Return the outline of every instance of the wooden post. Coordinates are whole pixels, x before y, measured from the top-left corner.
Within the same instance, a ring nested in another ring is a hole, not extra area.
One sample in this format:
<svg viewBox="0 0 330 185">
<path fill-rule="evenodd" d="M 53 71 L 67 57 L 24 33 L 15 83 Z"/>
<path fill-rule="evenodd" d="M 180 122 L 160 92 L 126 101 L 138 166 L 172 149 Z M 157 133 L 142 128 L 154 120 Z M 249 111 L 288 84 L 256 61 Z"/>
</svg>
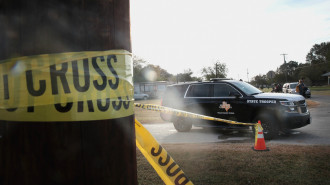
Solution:
<svg viewBox="0 0 330 185">
<path fill-rule="evenodd" d="M 90 184 L 105 185 L 118 184 L 132 185 L 137 184 L 135 135 L 134 122 L 134 115 L 123 118 L 97 121 L 63 122 L 28 122 L 6 121 L 0 117 L 0 184 L 7 185 L 20 184 Z M 69 0 L 65 1 L 57 0 L 32 0 L 28 1 L 18 0 L 0 1 L 0 60 L 23 56 L 66 52 L 101 51 L 115 49 L 124 49 L 131 52 L 130 31 L 129 0 Z"/>
</svg>

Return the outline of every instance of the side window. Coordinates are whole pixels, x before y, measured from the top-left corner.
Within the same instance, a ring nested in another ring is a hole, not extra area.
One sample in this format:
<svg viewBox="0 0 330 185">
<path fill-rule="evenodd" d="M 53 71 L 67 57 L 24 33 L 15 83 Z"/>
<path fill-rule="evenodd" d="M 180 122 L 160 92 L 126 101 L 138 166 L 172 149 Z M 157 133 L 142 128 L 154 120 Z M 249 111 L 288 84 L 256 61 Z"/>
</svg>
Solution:
<svg viewBox="0 0 330 185">
<path fill-rule="evenodd" d="M 226 84 L 215 84 L 214 87 L 214 97 L 229 97 L 230 92 L 237 92 L 237 90 L 233 88 L 233 87 Z"/>
<path fill-rule="evenodd" d="M 179 99 L 183 98 L 185 94 L 188 87 L 188 85 L 179 85 L 177 86 L 168 86 L 165 91 L 163 99 L 165 100 L 170 99 L 176 101 L 178 99 Z"/>
<path fill-rule="evenodd" d="M 190 86 L 189 90 L 186 96 L 189 97 L 210 97 L 210 91 L 211 85 L 209 84 L 201 84 L 197 85 L 194 85 Z"/>
</svg>

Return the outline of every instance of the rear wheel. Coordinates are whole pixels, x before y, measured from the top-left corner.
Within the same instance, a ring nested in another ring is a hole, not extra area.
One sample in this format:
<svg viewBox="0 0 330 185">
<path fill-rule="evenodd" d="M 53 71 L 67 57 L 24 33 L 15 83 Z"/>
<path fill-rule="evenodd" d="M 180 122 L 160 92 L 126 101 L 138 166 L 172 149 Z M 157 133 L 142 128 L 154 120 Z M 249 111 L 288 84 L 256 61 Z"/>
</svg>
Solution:
<svg viewBox="0 0 330 185">
<path fill-rule="evenodd" d="M 191 122 L 187 122 L 184 118 L 180 118 L 178 119 L 174 121 L 173 120 L 173 124 L 175 128 L 178 132 L 186 132 L 190 131 L 192 127 L 192 123 Z"/>
<path fill-rule="evenodd" d="M 263 130 L 264 137 L 266 140 L 270 140 L 276 138 L 279 134 L 279 127 L 278 122 L 276 119 L 273 115 L 264 113 L 265 114 L 261 114 L 256 117 L 255 122 L 256 122 L 260 120 Z M 255 133 L 254 127 L 253 129 L 253 133 Z"/>
</svg>

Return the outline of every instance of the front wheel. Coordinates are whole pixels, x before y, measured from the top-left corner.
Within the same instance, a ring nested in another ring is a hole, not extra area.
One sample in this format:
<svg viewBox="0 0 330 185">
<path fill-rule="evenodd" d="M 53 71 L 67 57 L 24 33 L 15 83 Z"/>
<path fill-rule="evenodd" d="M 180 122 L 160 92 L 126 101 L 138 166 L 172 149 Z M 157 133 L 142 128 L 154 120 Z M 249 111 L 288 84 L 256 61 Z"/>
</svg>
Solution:
<svg viewBox="0 0 330 185">
<path fill-rule="evenodd" d="M 192 123 L 190 122 L 188 122 L 184 121 L 183 117 L 182 119 L 175 120 L 173 123 L 173 124 L 175 128 L 178 132 L 186 132 L 190 131 L 192 127 Z"/>
<path fill-rule="evenodd" d="M 255 120 L 255 122 L 256 122 L 260 120 L 261 121 L 262 129 L 263 127 L 263 132 L 265 140 L 270 140 L 276 138 L 279 134 L 279 127 L 278 122 L 274 116 L 270 114 L 259 114 Z M 253 131 L 255 134 L 255 131 L 253 127 Z"/>
</svg>

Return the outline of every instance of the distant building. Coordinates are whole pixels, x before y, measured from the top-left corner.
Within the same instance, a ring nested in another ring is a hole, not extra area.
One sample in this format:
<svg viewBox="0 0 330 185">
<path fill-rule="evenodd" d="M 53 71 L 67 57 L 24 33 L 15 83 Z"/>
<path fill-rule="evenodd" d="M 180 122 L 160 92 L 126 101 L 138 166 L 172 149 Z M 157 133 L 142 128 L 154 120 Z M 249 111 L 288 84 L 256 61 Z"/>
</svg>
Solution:
<svg viewBox="0 0 330 185">
<path fill-rule="evenodd" d="M 158 98 L 162 97 L 163 93 L 164 93 L 167 86 L 171 84 L 171 83 L 164 81 L 157 81 L 155 82 L 143 82 L 135 83 L 134 86 L 134 92 L 138 93 L 142 93 L 147 94 L 152 98 Z"/>
<path fill-rule="evenodd" d="M 330 85 L 330 72 L 323 74 L 322 76 L 328 77 L 328 85 Z"/>
</svg>

